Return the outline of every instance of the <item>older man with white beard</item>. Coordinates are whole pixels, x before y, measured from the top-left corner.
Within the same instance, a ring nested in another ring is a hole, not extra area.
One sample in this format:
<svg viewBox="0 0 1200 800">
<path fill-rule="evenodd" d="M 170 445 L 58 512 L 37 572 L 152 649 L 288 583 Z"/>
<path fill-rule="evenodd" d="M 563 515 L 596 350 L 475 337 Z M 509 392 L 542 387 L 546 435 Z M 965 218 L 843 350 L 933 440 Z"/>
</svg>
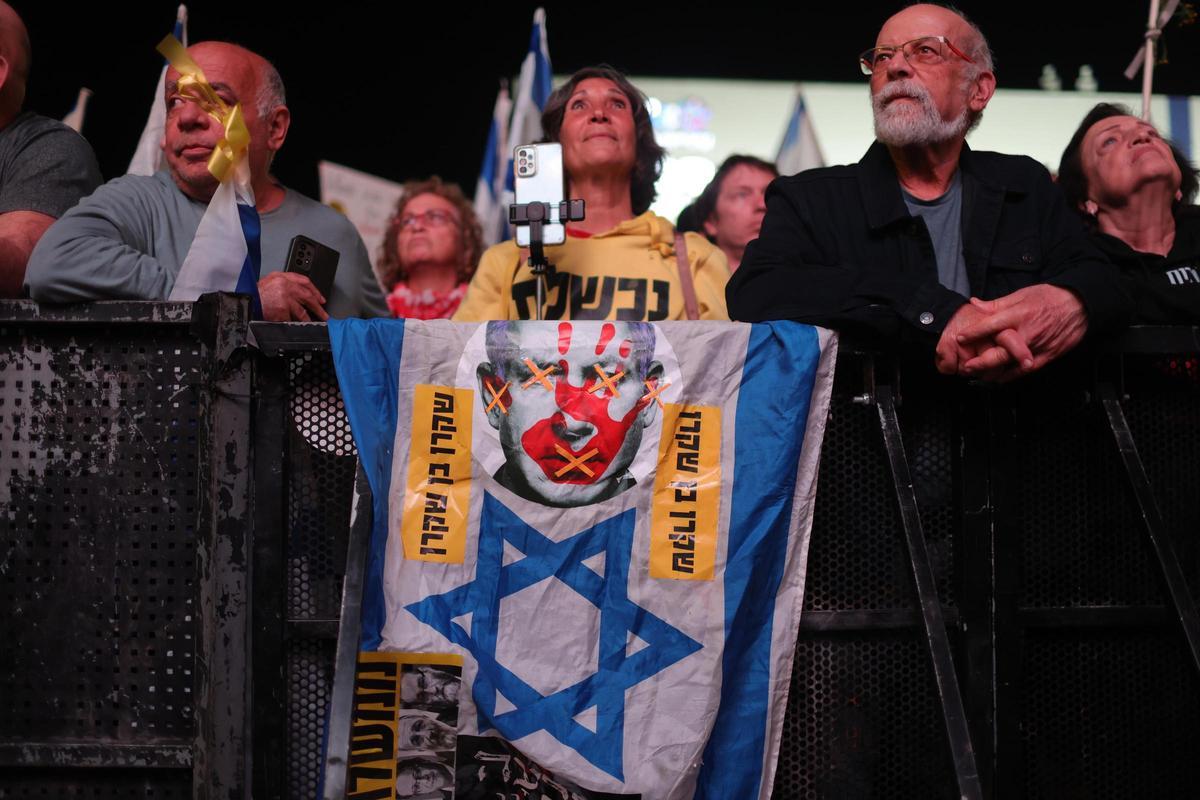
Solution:
<svg viewBox="0 0 1200 800">
<path fill-rule="evenodd" d="M 979 120 L 996 87 L 990 48 L 980 30 L 957 10 L 937 5 L 913 5 L 889 18 L 859 62 L 870 83 L 877 140 L 858 164 L 818 169 L 776 180 L 767 192 L 767 211 L 759 238 L 748 246 L 743 263 L 726 288 L 732 318 L 747 321 L 790 319 L 876 335 L 889 341 L 916 340 L 934 345 L 935 363 L 941 372 L 1003 381 L 1039 369 L 1095 333 L 1123 325 L 1131 308 L 1114 268 L 1090 244 L 1043 167 L 1029 158 L 971 151 L 964 139 Z"/>
</svg>

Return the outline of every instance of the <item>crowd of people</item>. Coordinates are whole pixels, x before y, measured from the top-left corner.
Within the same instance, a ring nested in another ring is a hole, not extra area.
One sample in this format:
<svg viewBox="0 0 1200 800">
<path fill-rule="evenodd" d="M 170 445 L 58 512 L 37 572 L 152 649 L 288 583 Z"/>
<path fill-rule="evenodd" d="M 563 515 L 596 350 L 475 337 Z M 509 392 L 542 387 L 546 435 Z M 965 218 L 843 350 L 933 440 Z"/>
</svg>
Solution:
<svg viewBox="0 0 1200 800">
<path fill-rule="evenodd" d="M 665 154 L 654 135 L 644 96 L 622 73 L 605 65 L 580 69 L 550 95 L 541 118 L 545 141 L 561 143 L 568 196 L 586 201 L 586 219 L 566 226 L 566 242 L 546 248 L 552 264 L 541 314 L 545 319 L 802 321 L 896 341 L 926 342 L 941 372 L 1004 381 L 1036 370 L 1086 341 L 1118 331 L 1130 322 L 1197 324 L 1200 320 L 1200 214 L 1194 206 L 1198 171 L 1150 124 L 1120 106 L 1100 103 L 1084 119 L 1063 153 L 1057 184 L 1042 165 L 1026 157 L 974 151 L 965 143 L 997 88 L 991 51 L 981 30 L 957 10 L 934 4 L 909 6 L 886 20 L 859 63 L 869 83 L 876 140 L 860 162 L 780 177 L 772 163 L 747 155 L 730 156 L 676 225 L 650 211 Z M 404 184 L 374 269 L 358 234 L 345 217 L 274 180 L 270 161 L 284 144 L 291 124 L 282 77 L 262 56 L 230 43 L 204 42 L 187 49 L 215 98 L 207 104 L 190 77 L 170 68 L 166 83 L 165 170 L 151 176 L 125 176 L 103 183 L 87 141 L 59 123 L 22 109 L 30 62 L 29 39 L 16 12 L 0 1 L 0 296 L 27 296 L 42 302 L 168 298 L 218 183 L 208 164 L 227 131 L 212 105 L 240 108 L 249 134 L 247 162 L 260 225 L 261 270 L 257 286 L 264 318 L 279 321 L 386 315 L 466 321 L 534 319 L 540 314 L 528 253 L 511 240 L 483 249 L 480 224 L 460 189 L 435 177 Z M 340 263 L 327 297 L 303 274 L 284 270 L 290 241 L 301 233 L 339 252 Z"/>
</svg>

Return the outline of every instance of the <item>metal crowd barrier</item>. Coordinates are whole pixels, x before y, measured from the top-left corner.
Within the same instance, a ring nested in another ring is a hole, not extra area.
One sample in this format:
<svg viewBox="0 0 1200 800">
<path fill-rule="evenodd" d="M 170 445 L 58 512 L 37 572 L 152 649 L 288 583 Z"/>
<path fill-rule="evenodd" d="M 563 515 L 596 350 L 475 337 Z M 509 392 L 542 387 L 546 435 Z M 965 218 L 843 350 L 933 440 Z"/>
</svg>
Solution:
<svg viewBox="0 0 1200 800">
<path fill-rule="evenodd" d="M 1119 344 L 1008 388 L 986 387 L 932 375 L 927 360 L 862 352 L 843 342 L 822 462 L 802 623 L 775 786 L 776 797 L 1189 797 L 1200 782 L 1200 653 L 1195 598 L 1200 580 L 1200 331 L 1134 328 Z M 248 323 L 244 300 L 214 296 L 196 304 L 104 303 L 62 309 L 0 301 L 0 797 L 308 798 L 317 795 L 324 742 L 345 742 L 332 699 L 348 678 L 335 669 L 340 618 L 354 619 L 356 574 L 345 575 L 356 472 L 355 450 L 337 390 L 324 326 Z"/>
</svg>

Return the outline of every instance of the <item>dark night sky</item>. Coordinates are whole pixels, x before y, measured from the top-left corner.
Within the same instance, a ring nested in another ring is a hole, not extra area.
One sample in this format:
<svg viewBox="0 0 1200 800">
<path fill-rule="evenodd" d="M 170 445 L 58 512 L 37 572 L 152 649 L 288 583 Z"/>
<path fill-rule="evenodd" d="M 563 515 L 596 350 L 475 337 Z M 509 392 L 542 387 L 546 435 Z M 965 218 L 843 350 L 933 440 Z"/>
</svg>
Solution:
<svg viewBox="0 0 1200 800">
<path fill-rule="evenodd" d="M 239 42 L 275 61 L 287 84 L 294 125 L 274 171 L 287 184 L 316 195 L 316 162 L 323 157 L 395 180 L 438 173 L 473 190 L 499 77 L 515 75 L 526 50 L 534 3 L 495 3 L 483 8 L 436 0 L 405 4 L 305 3 L 311 10 L 282 13 L 285 3 L 214 3 L 201 0 L 189 4 L 191 40 L 226 39 Z M 800 3 L 761 8 L 742 3 L 679 6 L 546 2 L 550 51 L 556 74 L 605 60 L 632 74 L 746 79 L 858 81 L 856 54 L 872 44 L 880 23 L 901 3 Z M 161 62 L 153 47 L 174 22 L 174 2 L 89 3 L 19 0 L 14 4 L 29 26 L 36 54 L 27 106 L 53 117 L 68 111 L 81 84 L 95 90 L 84 131 L 96 150 L 106 178 L 122 174 L 142 128 Z M 1093 64 L 1102 90 L 1138 91 L 1141 87 L 1121 74 L 1140 43 L 1149 3 L 1140 0 L 1109 4 L 965 0 L 959 4 L 983 28 L 995 50 L 1000 87 L 1035 88 L 1042 64 L 1053 62 L 1068 87 L 1082 62 Z M 1155 90 L 1177 94 L 1196 93 L 1200 66 L 1199 25 L 1175 24 L 1164 35 L 1169 63 L 1157 68 Z"/>
</svg>

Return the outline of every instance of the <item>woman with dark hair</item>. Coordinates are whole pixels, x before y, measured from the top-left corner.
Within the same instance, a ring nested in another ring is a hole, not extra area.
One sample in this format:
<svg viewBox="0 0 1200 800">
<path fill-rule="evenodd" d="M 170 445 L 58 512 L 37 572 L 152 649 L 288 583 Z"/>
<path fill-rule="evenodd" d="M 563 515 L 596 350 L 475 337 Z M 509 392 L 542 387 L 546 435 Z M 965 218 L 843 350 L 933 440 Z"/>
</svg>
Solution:
<svg viewBox="0 0 1200 800">
<path fill-rule="evenodd" d="M 450 318 L 461 302 L 482 250 L 481 227 L 470 204 L 456 184 L 444 183 L 437 175 L 426 180 L 406 182 L 385 233 L 375 273 L 387 296 L 388 305 L 394 317 L 418 319 Z"/>
<path fill-rule="evenodd" d="M 580 70 L 551 94 L 543 111 L 542 126 L 546 140 L 561 143 L 569 198 L 585 200 L 585 220 L 567 225 L 565 244 L 546 247 L 546 256 L 556 269 L 547 279 L 545 319 L 616 319 L 649 321 L 691 318 L 728 319 L 723 290 L 729 274 L 724 255 L 698 234 L 677 235 L 671 223 L 649 211 L 665 151 L 656 143 L 644 95 L 617 70 L 604 65 Z M 537 316 L 534 278 L 527 264 L 528 253 L 509 240 L 486 250 L 455 320 L 531 319 Z"/>
<path fill-rule="evenodd" d="M 1101 102 L 1087 114 L 1063 153 L 1058 179 L 1070 206 L 1078 211 L 1092 229 L 1098 246 L 1121 270 L 1136 304 L 1135 322 L 1166 324 L 1195 324 L 1200 321 L 1200 209 L 1191 204 L 1199 185 L 1196 170 L 1175 146 L 1162 138 L 1151 124 L 1133 116 L 1126 107 Z"/>
</svg>

